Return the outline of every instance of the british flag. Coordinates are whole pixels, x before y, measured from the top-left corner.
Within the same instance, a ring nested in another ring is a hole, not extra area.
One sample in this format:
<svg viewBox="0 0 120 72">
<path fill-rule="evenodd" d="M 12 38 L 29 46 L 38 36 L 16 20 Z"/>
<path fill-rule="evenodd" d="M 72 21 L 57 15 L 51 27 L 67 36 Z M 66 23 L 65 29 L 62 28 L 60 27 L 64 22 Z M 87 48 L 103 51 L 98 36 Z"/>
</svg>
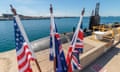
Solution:
<svg viewBox="0 0 120 72">
<path fill-rule="evenodd" d="M 83 53 L 83 32 L 81 28 L 80 29 L 81 25 L 84 12 L 84 8 L 83 10 L 80 18 L 80 20 L 77 27 L 72 39 L 71 44 L 69 47 L 69 48 L 66 61 L 67 61 L 68 71 L 69 72 L 73 72 L 75 70 L 81 70 L 82 68 L 81 64 L 80 66 L 79 54 L 82 53 Z"/>
<path fill-rule="evenodd" d="M 54 18 L 52 10 L 52 5 L 50 8 L 51 17 L 51 21 L 50 30 L 51 28 L 50 32 L 51 30 L 50 37 L 50 60 L 53 61 L 54 61 L 54 66 L 55 64 L 54 69 L 55 67 L 55 72 L 67 72 L 67 66 L 64 54 L 64 52 L 63 52 L 61 43 L 60 36 L 57 32 L 57 28 L 55 23 L 54 22 Z"/>
<path fill-rule="evenodd" d="M 18 67 L 19 72 L 32 72 L 32 70 L 30 64 L 30 60 L 34 60 L 34 58 L 30 49 L 29 48 L 29 47 L 24 37 L 22 32 L 21 31 L 20 27 L 21 23 L 18 15 L 17 14 L 14 18 L 14 27 L 15 37 L 16 51 L 17 55 Z"/>
</svg>

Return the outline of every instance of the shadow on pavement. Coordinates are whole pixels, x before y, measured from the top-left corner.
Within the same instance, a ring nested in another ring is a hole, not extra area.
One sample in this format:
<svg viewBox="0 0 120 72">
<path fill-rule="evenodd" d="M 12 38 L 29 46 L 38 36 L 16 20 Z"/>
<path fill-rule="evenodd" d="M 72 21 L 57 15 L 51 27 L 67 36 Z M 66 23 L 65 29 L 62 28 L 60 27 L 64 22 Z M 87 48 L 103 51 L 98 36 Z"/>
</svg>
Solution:
<svg viewBox="0 0 120 72">
<path fill-rule="evenodd" d="M 120 48 L 116 47 L 114 47 L 112 48 L 105 53 L 99 57 L 93 62 L 81 71 L 79 72 L 98 72 L 112 59 L 116 54 L 117 56 L 119 52 L 120 54 Z"/>
</svg>

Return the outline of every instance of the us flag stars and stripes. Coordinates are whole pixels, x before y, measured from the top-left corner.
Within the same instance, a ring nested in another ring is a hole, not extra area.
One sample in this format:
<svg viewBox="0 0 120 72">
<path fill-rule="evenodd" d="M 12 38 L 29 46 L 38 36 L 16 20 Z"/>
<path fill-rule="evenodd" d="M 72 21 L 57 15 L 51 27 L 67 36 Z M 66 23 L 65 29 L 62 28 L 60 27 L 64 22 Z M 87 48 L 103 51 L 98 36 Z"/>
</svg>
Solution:
<svg viewBox="0 0 120 72">
<path fill-rule="evenodd" d="M 16 51 L 17 57 L 18 67 L 18 71 L 21 72 L 32 72 L 32 69 L 30 63 L 31 60 L 35 62 L 37 67 L 39 71 L 40 72 L 41 72 L 40 66 L 39 65 L 35 57 L 31 48 L 31 46 L 29 42 L 28 38 L 25 32 L 19 17 L 16 12 L 16 10 L 11 6 L 13 5 L 10 5 L 11 9 L 11 11 L 12 11 L 14 15 L 14 20 L 13 18 L 14 23 L 14 27 L 15 39 Z"/>
<path fill-rule="evenodd" d="M 34 56 L 33 58 L 32 53 L 29 48 L 22 34 L 16 21 L 17 18 L 18 20 L 18 16 L 15 16 L 14 21 L 14 26 L 15 36 L 16 50 L 17 56 L 18 66 L 19 72 L 32 72 L 32 70 L 30 64 L 30 60 L 34 60 Z"/>
</svg>

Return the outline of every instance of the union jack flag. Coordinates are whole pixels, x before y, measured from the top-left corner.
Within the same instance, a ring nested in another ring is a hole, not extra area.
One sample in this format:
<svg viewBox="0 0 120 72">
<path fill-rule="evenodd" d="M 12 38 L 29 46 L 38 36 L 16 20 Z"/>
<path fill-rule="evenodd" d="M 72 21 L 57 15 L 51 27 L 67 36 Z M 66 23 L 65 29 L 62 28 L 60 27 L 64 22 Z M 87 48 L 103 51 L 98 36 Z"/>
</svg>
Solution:
<svg viewBox="0 0 120 72">
<path fill-rule="evenodd" d="M 32 70 L 30 64 L 30 60 L 34 60 L 34 56 L 33 58 L 32 54 L 31 50 L 30 50 L 28 45 L 26 41 L 20 28 L 21 23 L 18 15 L 17 14 L 14 18 L 14 27 L 15 37 L 15 41 L 16 45 L 15 43 L 16 47 L 16 51 L 17 55 L 18 66 L 19 72 L 32 72 Z"/>
<path fill-rule="evenodd" d="M 52 5 L 50 8 L 51 17 L 51 21 L 50 30 L 51 28 L 50 32 L 51 30 L 50 37 L 50 60 L 53 61 L 54 61 L 54 66 L 55 64 L 54 68 L 55 66 L 55 72 L 67 72 L 67 65 L 65 59 L 64 52 L 63 52 L 61 43 L 60 36 L 57 32 L 57 28 L 55 23 L 54 22 L 54 17 L 52 13 L 53 13 L 52 10 Z"/>
<path fill-rule="evenodd" d="M 69 72 L 73 72 L 73 71 L 78 69 L 79 70 L 83 69 L 82 68 L 81 64 L 80 66 L 79 54 L 82 53 L 83 53 L 83 32 L 81 28 L 80 29 L 81 25 L 84 12 L 84 10 L 83 8 L 82 14 L 80 18 L 80 20 L 78 24 L 77 28 L 74 34 L 72 39 L 71 44 L 69 47 L 69 48 L 66 61 L 67 61 L 68 71 Z"/>
</svg>

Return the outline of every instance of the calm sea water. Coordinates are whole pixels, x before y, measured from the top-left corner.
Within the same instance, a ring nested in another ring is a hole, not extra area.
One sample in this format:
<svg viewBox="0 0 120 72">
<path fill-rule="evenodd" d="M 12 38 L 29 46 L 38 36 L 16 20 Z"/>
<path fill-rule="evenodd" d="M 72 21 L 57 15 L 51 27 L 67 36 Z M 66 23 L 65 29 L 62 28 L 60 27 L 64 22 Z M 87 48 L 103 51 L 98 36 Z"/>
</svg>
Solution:
<svg viewBox="0 0 120 72">
<path fill-rule="evenodd" d="M 22 23 L 24 27 L 30 41 L 36 40 L 41 38 L 49 36 L 50 26 L 49 28 L 50 24 L 50 20 L 48 19 L 42 19 L 40 20 L 22 20 Z M 0 52 L 2 52 L 10 50 L 15 48 L 14 35 L 13 21 L 0 21 Z M 55 19 L 55 22 L 57 26 L 58 30 L 59 33 L 70 32 L 72 31 L 73 26 L 76 26 L 79 20 L 79 18 L 75 17 L 77 18 L 65 18 Z M 116 22 L 120 22 L 120 17 L 102 17 L 101 19 L 101 23 L 109 23 Z M 89 24 L 89 17 L 84 17 L 83 22 L 83 28 L 88 28 Z"/>
</svg>

